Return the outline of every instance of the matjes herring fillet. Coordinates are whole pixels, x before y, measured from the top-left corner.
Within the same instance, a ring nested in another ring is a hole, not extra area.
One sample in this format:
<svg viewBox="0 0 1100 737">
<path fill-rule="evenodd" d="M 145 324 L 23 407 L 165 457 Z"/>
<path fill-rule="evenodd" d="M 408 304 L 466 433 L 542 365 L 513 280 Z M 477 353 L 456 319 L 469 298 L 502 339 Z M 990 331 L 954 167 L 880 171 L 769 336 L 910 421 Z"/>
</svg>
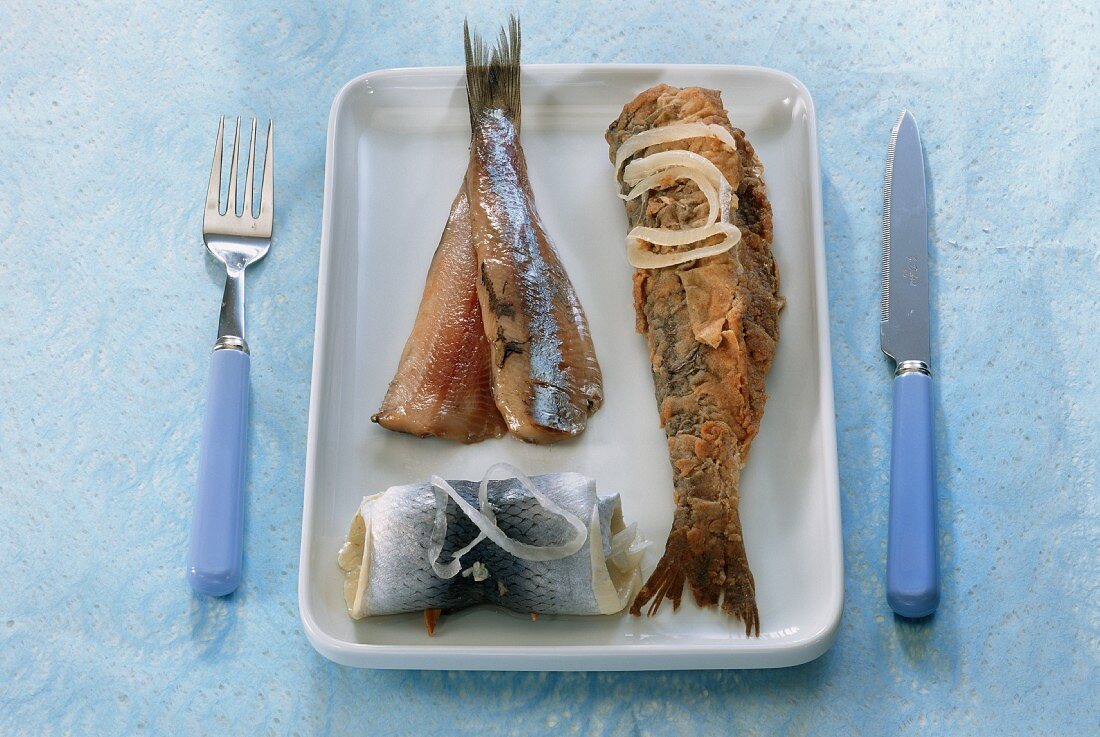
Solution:
<svg viewBox="0 0 1100 737">
<path fill-rule="evenodd" d="M 492 51 L 476 36 L 466 35 L 466 77 L 472 131 L 471 160 L 467 177 L 472 239 L 478 262 L 478 288 L 485 330 L 490 343 L 493 397 L 511 432 L 528 442 L 551 443 L 580 434 L 603 399 L 602 378 L 586 319 L 575 290 L 538 215 L 520 140 L 520 30 L 514 16 Z"/>
</svg>

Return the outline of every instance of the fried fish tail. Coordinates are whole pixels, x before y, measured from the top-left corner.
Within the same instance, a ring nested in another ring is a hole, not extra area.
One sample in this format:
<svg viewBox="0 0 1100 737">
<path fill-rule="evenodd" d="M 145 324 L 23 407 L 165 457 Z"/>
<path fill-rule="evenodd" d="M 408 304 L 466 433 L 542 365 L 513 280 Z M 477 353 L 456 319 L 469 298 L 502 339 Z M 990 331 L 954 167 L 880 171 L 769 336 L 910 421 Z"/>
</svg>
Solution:
<svg viewBox="0 0 1100 737">
<path fill-rule="evenodd" d="M 747 635 L 759 634 L 759 616 L 755 598 L 755 584 L 747 559 L 738 508 L 737 492 L 741 465 L 734 431 L 724 423 L 706 421 L 700 427 L 698 433 L 682 432 L 669 438 L 670 456 L 673 460 L 677 504 L 672 527 L 663 556 L 635 599 L 631 612 L 637 616 L 648 603 L 647 615 L 655 614 L 665 599 L 671 600 L 675 610 L 681 604 L 685 582 L 689 585 L 697 604 L 702 607 L 718 607 L 744 622 Z"/>
<path fill-rule="evenodd" d="M 755 599 L 755 583 L 744 556 L 744 545 L 729 541 L 716 540 L 703 544 L 703 550 L 693 551 L 689 542 L 689 528 L 683 527 L 671 533 L 666 544 L 666 551 L 635 599 L 630 609 L 633 615 L 640 616 L 644 607 L 648 616 L 654 616 L 666 599 L 671 601 L 674 610 L 679 609 L 689 571 L 694 573 L 691 588 L 697 604 L 704 607 L 721 606 L 722 610 L 745 623 L 746 635 L 759 635 L 759 614 Z M 726 565 L 726 560 L 739 558 L 744 562 L 728 575 L 722 572 L 719 564 Z M 698 579 L 697 573 L 703 570 L 715 576 L 714 581 L 709 578 Z M 724 553 L 714 555 L 721 546 L 726 548 Z M 708 552 L 705 547 L 714 547 Z"/>
</svg>

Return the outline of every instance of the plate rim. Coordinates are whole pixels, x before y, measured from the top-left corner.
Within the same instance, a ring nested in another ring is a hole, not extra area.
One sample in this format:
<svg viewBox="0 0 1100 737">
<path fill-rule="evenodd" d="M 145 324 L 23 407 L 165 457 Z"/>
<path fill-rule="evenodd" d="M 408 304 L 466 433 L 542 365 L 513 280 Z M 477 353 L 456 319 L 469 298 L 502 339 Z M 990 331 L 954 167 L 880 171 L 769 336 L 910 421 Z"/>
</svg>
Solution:
<svg viewBox="0 0 1100 737">
<path fill-rule="evenodd" d="M 808 87 L 795 76 L 775 68 L 748 65 L 617 63 L 609 64 L 524 64 L 525 74 L 564 72 L 661 72 L 694 70 L 770 77 L 791 85 L 806 107 L 810 169 L 810 211 L 815 294 L 812 308 L 819 314 L 816 342 L 830 360 L 820 361 L 818 387 L 821 411 L 827 419 L 823 424 L 824 478 L 829 491 L 824 508 L 828 537 L 832 542 L 831 569 L 833 577 L 824 625 L 811 632 L 783 640 L 781 645 L 757 640 L 750 648 L 731 651 L 728 645 L 668 644 L 592 645 L 396 645 L 346 642 L 325 632 L 319 624 L 307 596 L 311 583 L 308 561 L 311 546 L 317 470 L 316 438 L 320 421 L 320 403 L 325 367 L 329 261 L 332 248 L 333 169 L 337 121 L 348 97 L 365 82 L 399 76 L 461 76 L 463 66 L 399 67 L 376 70 L 357 75 L 340 87 L 330 107 L 326 137 L 325 171 L 308 422 L 298 586 L 298 608 L 303 630 L 310 644 L 323 656 L 341 665 L 385 669 L 411 669 L 610 671 L 788 667 L 812 661 L 828 651 L 838 635 L 844 600 L 844 565 L 834 391 L 833 386 L 819 147 L 815 104 Z M 413 661 L 429 653 L 444 654 L 442 665 Z M 456 667 L 451 660 L 462 658 L 464 664 Z M 653 663 L 655 657 L 667 662 Z"/>
</svg>

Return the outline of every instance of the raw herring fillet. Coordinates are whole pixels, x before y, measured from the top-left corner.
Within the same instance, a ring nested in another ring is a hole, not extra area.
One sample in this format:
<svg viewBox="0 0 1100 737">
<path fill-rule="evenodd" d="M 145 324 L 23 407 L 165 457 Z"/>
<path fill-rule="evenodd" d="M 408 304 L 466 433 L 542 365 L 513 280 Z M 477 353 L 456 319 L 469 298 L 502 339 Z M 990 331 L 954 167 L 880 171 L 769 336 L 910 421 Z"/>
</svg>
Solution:
<svg viewBox="0 0 1100 737">
<path fill-rule="evenodd" d="M 652 615 L 666 597 L 678 607 L 686 581 L 700 606 L 717 606 L 741 619 L 749 634 L 760 630 L 754 580 L 748 564 L 738 509 L 740 475 L 761 420 L 766 399 L 764 382 L 775 352 L 782 299 L 778 294 L 778 275 L 771 251 L 772 215 L 761 174 L 764 169 L 742 131 L 732 127 L 717 91 L 698 88 L 676 88 L 661 84 L 643 92 L 627 105 L 606 132 L 613 162 L 618 148 L 632 135 L 661 126 L 696 122 L 726 127 L 735 138 L 736 150 L 714 137 L 700 137 L 664 143 L 639 151 L 638 157 L 663 150 L 682 149 L 702 155 L 715 164 L 732 186 L 738 201 L 729 218 L 741 231 L 740 242 L 725 253 L 668 267 L 635 270 L 634 293 L 638 332 L 644 333 L 650 354 L 661 425 L 666 433 L 674 477 L 676 508 L 664 555 L 631 607 L 635 615 L 648 603 Z M 707 201 L 693 181 L 675 180 L 626 205 L 630 224 L 677 230 L 698 226 L 708 213 Z"/>
<path fill-rule="evenodd" d="M 603 400 L 602 379 L 584 312 L 562 264 L 537 214 L 520 141 L 520 36 L 518 23 L 514 17 L 491 54 L 485 44 L 466 30 L 466 75 L 472 133 L 471 160 L 467 178 L 473 244 L 477 256 L 478 288 L 485 331 L 490 343 L 493 396 L 510 430 L 526 442 L 549 443 L 580 434 Z"/>
<path fill-rule="evenodd" d="M 470 237 L 469 205 L 464 184 L 452 206 L 447 224 L 429 269 L 417 317 L 400 359 L 398 369 L 379 410 L 371 419 L 388 429 L 420 436 L 434 436 L 469 443 L 503 435 L 507 427 L 492 398 L 489 343 L 485 335 L 476 286 L 477 265 Z"/>
</svg>

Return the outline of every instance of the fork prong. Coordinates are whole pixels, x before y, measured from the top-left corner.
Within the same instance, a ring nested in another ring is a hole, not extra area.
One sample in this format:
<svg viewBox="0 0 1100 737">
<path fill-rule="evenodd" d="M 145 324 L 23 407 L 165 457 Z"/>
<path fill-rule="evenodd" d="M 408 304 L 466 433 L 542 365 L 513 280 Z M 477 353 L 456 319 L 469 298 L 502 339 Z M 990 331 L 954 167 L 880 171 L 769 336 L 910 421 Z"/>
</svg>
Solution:
<svg viewBox="0 0 1100 737">
<path fill-rule="evenodd" d="M 225 215 L 236 215 L 237 211 L 237 177 L 240 129 L 240 117 L 238 116 L 236 120 L 236 129 L 234 138 L 229 185 L 228 190 L 228 200 Z"/>
<path fill-rule="evenodd" d="M 207 196 L 206 207 L 207 213 L 219 214 L 220 209 L 219 199 L 220 195 L 222 162 L 223 158 L 223 143 L 224 115 L 219 119 L 219 125 Z"/>
<path fill-rule="evenodd" d="M 264 166 L 262 177 L 261 196 L 258 220 L 261 228 L 271 230 L 273 216 L 273 120 L 269 120 L 265 152 Z"/>
<path fill-rule="evenodd" d="M 249 152 L 247 162 L 243 213 L 244 217 L 253 218 L 254 170 L 256 143 L 257 123 L 256 118 L 252 118 L 250 139 Z"/>
</svg>

